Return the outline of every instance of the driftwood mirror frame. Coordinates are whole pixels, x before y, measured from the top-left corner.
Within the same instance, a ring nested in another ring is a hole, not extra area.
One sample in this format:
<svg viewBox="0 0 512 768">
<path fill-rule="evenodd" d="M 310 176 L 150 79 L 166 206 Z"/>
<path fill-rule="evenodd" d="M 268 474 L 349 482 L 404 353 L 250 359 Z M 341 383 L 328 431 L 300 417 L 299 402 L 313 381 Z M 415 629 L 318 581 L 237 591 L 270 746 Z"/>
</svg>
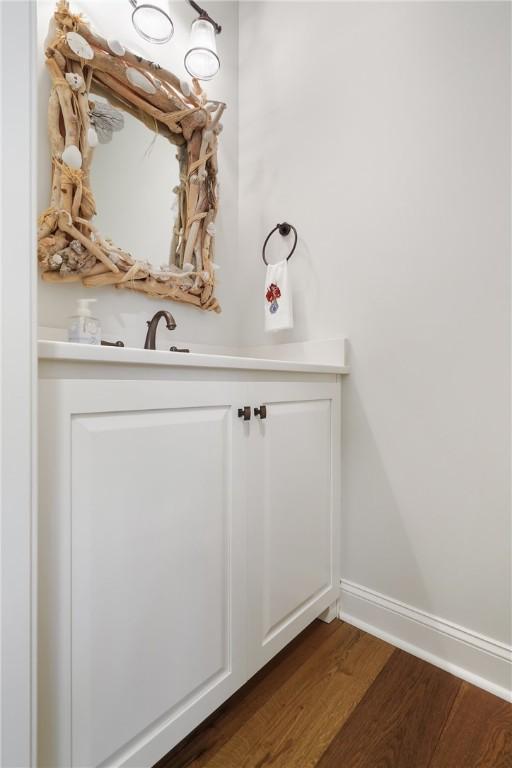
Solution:
<svg viewBox="0 0 512 768">
<path fill-rule="evenodd" d="M 55 34 L 46 51 L 46 62 L 52 81 L 48 112 L 48 126 L 51 150 L 52 178 L 50 206 L 39 218 L 38 257 L 43 280 L 54 283 L 80 281 L 87 287 L 111 285 L 143 292 L 154 297 L 184 302 L 202 309 L 220 312 L 220 307 L 214 295 L 215 273 L 214 255 L 215 221 L 218 209 L 217 146 L 225 104 L 209 100 L 196 79 L 191 85 L 154 63 L 128 51 L 117 41 L 103 39 L 87 25 L 81 16 L 70 12 L 67 0 L 60 0 L 54 14 Z M 113 106 L 130 113 L 164 136 L 176 147 L 181 182 L 174 190 L 177 196 L 177 213 L 172 232 L 168 265 L 156 267 L 135 257 L 98 232 L 92 222 L 96 209 L 90 182 L 90 170 L 94 152 L 91 113 L 95 98 L 91 94 L 104 95 Z"/>
</svg>

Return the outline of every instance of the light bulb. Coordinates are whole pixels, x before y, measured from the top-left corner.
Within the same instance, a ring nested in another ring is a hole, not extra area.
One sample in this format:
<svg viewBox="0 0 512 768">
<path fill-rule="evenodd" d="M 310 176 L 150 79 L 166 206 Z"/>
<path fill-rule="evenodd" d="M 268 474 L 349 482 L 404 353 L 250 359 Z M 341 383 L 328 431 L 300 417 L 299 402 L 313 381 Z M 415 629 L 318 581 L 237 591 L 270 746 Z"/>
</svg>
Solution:
<svg viewBox="0 0 512 768">
<path fill-rule="evenodd" d="M 135 29 L 142 38 L 151 43 L 159 44 L 163 44 L 169 41 L 172 37 L 174 33 L 174 26 L 172 20 L 164 10 L 152 4 L 145 4 L 138 5 L 136 0 L 130 0 L 131 5 L 135 8 L 132 13 L 132 22 Z"/>
<path fill-rule="evenodd" d="M 187 72 L 193 77 L 199 80 L 209 80 L 217 74 L 220 66 L 220 61 L 217 54 L 216 41 L 216 33 L 213 24 L 207 19 L 200 17 L 193 22 L 191 29 L 190 47 L 185 56 L 184 62 Z"/>
</svg>

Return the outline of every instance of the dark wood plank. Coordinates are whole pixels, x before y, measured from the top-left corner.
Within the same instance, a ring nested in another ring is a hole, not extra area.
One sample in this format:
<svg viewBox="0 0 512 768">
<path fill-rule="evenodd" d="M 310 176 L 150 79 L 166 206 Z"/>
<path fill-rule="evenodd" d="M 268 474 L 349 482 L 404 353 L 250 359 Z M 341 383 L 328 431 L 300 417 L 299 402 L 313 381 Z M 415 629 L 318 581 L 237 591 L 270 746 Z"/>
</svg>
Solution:
<svg viewBox="0 0 512 768">
<path fill-rule="evenodd" d="M 342 723 L 350 714 L 393 652 L 393 647 L 338 620 L 328 625 L 318 622 L 300 636 L 189 737 L 158 764 L 158 768 L 240 768 L 244 766 L 283 768 L 314 766 Z"/>
<path fill-rule="evenodd" d="M 512 705 L 459 680 L 441 670 L 400 651 L 348 625 L 336 621 L 328 625 L 316 622 L 297 638 L 203 724 L 158 764 L 159 768 L 512 768 Z"/>
<path fill-rule="evenodd" d="M 442 732 L 461 685 L 461 681 L 449 674 L 402 651 L 396 650 L 359 705 L 338 733 L 318 763 L 319 768 L 428 768 Z M 467 768 L 466 764 L 453 764 L 448 768 Z"/>
<path fill-rule="evenodd" d="M 343 723 L 349 716 L 393 653 L 393 647 L 349 625 L 338 622 L 339 629 L 279 688 L 275 690 L 263 705 L 206 764 L 207 768 L 313 768 Z"/>
<path fill-rule="evenodd" d="M 159 762 L 154 768 L 202 768 L 217 751 L 222 748 L 246 721 L 251 718 L 275 691 L 284 685 L 289 678 L 314 654 L 320 651 L 324 642 L 334 633 L 338 632 L 341 625 L 337 622 L 326 623 L 316 620 L 262 669 L 255 676 Z"/>
<path fill-rule="evenodd" d="M 462 683 L 460 691 L 440 740 L 429 768 L 512 768 L 512 704 L 496 697 L 467 683 Z"/>
</svg>

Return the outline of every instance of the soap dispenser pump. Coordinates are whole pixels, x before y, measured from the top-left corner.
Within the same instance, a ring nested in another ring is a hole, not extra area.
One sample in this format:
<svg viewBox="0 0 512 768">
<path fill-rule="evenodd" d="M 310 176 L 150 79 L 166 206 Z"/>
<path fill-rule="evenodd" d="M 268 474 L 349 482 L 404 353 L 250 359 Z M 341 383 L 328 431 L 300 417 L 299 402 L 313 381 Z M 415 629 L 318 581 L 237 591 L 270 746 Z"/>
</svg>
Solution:
<svg viewBox="0 0 512 768">
<path fill-rule="evenodd" d="M 93 298 L 83 298 L 78 300 L 76 314 L 70 318 L 68 333 L 68 341 L 75 343 L 101 345 L 101 327 L 99 319 L 93 316 L 89 305 L 97 300 Z"/>
</svg>

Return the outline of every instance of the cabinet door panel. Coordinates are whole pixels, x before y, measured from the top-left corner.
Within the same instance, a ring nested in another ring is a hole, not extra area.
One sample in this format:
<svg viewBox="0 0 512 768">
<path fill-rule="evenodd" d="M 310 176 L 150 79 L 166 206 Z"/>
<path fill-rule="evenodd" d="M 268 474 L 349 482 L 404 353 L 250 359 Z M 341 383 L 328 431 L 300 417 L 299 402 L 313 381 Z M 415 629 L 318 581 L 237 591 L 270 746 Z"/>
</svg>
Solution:
<svg viewBox="0 0 512 768">
<path fill-rule="evenodd" d="M 252 598 L 250 602 L 249 639 L 252 648 L 250 668 L 252 673 L 267 661 L 337 597 L 334 508 L 335 472 L 333 445 L 336 403 L 331 396 L 317 399 L 301 399 L 277 400 L 275 392 L 269 392 L 267 399 L 267 419 L 257 423 L 260 464 L 250 503 L 248 538 L 250 567 L 249 581 Z M 258 458 L 256 454 L 254 461 L 257 467 Z"/>
<path fill-rule="evenodd" d="M 330 585 L 330 510 L 331 488 L 330 435 L 330 400 L 307 402 L 277 403 L 270 406 L 265 439 L 261 444 L 264 448 L 265 497 L 263 502 L 264 532 L 262 543 L 264 568 L 263 595 L 263 629 L 266 640 L 279 630 L 280 625 L 296 611 Z"/>
<path fill-rule="evenodd" d="M 98 765 L 139 733 L 229 674 L 228 639 L 228 611 L 229 491 L 225 481 L 230 462 L 227 436 L 228 408 L 197 408 L 104 415 L 91 414 L 74 417 L 72 433 L 72 646 L 74 765 Z"/>
<path fill-rule="evenodd" d="M 233 406 L 203 391 L 204 405 L 171 384 L 145 383 L 146 395 L 129 397 L 130 382 L 118 388 L 120 409 L 113 408 L 112 385 L 94 382 L 89 397 L 78 397 L 68 411 L 66 432 L 69 436 L 70 473 L 69 566 L 70 633 L 69 637 L 70 697 L 69 747 L 71 759 L 65 766 L 151 765 L 245 681 L 243 597 L 243 511 L 238 507 L 232 477 L 240 472 L 233 446 Z M 67 735 L 62 718 L 58 725 L 62 737 Z M 142 401 L 152 404 L 153 410 L 141 409 Z M 69 607 L 56 602 L 54 611 Z"/>
</svg>

